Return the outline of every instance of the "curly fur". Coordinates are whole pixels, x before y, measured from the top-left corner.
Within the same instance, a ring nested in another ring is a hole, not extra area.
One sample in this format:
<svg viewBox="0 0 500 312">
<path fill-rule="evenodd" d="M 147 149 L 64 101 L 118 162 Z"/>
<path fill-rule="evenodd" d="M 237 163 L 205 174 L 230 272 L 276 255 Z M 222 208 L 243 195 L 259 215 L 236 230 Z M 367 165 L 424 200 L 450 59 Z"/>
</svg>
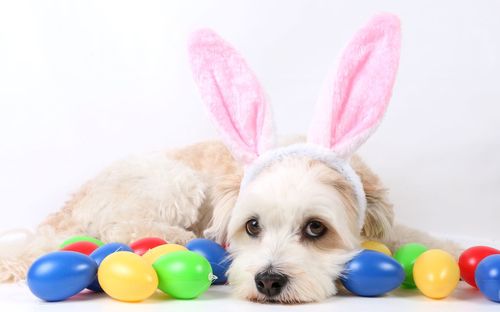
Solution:
<svg viewBox="0 0 500 312">
<path fill-rule="evenodd" d="M 178 150 L 133 157 L 113 164 L 96 177 L 84 185 L 60 211 L 47 217 L 34 233 L 23 231 L 17 235 L 18 243 L 15 248 L 6 246 L 6 240 L 13 232 L 2 234 L 2 250 L 10 251 L 0 255 L 0 282 L 17 281 L 23 279 L 31 262 L 41 254 L 57 249 L 58 244 L 71 235 L 84 234 L 94 236 L 106 242 L 116 241 L 128 243 L 140 237 L 159 236 L 171 242 L 182 244 L 197 236 L 205 236 L 221 243 L 229 241 L 234 262 L 229 272 L 229 277 L 236 296 L 258 301 L 271 300 L 256 293 L 252 273 L 260 269 L 257 259 L 248 255 L 255 248 L 245 242 L 245 238 L 229 231 L 229 225 L 243 216 L 245 209 L 235 213 L 235 205 L 243 172 L 224 145 L 216 141 L 200 143 Z M 356 233 L 353 192 L 338 173 L 316 161 L 305 159 L 294 159 L 281 162 L 253 182 L 253 187 L 262 189 L 265 198 L 277 198 L 265 185 L 264 178 L 269 179 L 275 187 L 283 186 L 281 197 L 287 197 L 285 189 L 298 196 L 295 201 L 307 205 L 306 188 L 291 188 L 307 176 L 311 192 L 326 191 L 335 205 L 336 224 L 332 226 L 341 240 L 333 239 L 322 246 L 304 246 L 285 235 L 281 241 L 282 257 L 276 258 L 275 267 L 294 276 L 295 282 L 279 297 L 272 300 L 290 303 L 321 300 L 336 293 L 335 279 L 341 274 L 342 266 L 356 251 L 361 241 L 366 238 L 381 240 L 393 249 L 406 242 L 421 242 L 431 247 L 443 248 L 457 255 L 459 251 L 458 246 L 431 237 L 425 233 L 394 224 L 394 214 L 385 189 L 378 177 L 357 157 L 353 157 L 350 163 L 361 177 L 367 198 L 367 214 L 362 234 Z M 256 257 L 269 261 L 273 258 L 263 244 L 261 253 L 254 253 Z M 288 215 L 299 218 L 302 211 L 298 208 Z M 296 142 L 297 138 L 287 140 L 286 144 Z M 270 244 L 277 247 L 276 240 L 270 240 Z"/>
</svg>

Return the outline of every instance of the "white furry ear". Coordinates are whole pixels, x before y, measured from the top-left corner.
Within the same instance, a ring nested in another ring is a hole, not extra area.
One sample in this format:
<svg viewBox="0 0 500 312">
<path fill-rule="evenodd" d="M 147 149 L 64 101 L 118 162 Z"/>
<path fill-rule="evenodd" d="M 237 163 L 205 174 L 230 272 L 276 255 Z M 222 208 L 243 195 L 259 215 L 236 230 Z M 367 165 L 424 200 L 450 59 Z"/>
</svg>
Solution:
<svg viewBox="0 0 500 312">
<path fill-rule="evenodd" d="M 364 224 L 362 230 L 362 235 L 367 238 L 384 240 L 392 236 L 394 215 L 392 205 L 386 200 L 385 196 L 381 196 L 367 193 L 367 207 Z"/>
<path fill-rule="evenodd" d="M 224 176 L 216 181 L 212 191 L 211 200 L 212 205 L 214 208 L 212 217 L 208 228 L 203 233 L 205 237 L 213 240 L 221 244 L 226 243 L 227 241 L 227 230 L 233 208 L 234 208 L 239 192 L 241 179 L 242 179 L 241 175 L 235 174 L 236 175 Z"/>
<path fill-rule="evenodd" d="M 367 204 L 361 235 L 370 239 L 378 239 L 383 240 L 392 236 L 392 232 L 394 221 L 394 216 L 393 205 L 388 199 L 387 191 L 380 180 L 377 175 L 372 172 L 361 160 L 356 154 L 351 159 L 351 165 L 359 176 L 366 196 Z"/>
</svg>

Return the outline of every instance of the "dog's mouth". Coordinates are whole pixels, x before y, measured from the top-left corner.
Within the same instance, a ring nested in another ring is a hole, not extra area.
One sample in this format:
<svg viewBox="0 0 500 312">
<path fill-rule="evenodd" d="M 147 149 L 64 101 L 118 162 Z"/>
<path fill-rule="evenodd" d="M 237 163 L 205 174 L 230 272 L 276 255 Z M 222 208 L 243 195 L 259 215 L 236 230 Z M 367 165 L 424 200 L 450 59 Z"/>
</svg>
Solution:
<svg viewBox="0 0 500 312">
<path fill-rule="evenodd" d="M 282 296 L 273 297 L 261 296 L 249 296 L 251 297 L 247 297 L 247 300 L 257 303 L 266 304 L 289 304 L 287 305 L 301 304 L 308 303 L 308 301 L 303 301 L 297 298 L 282 298 Z"/>
<path fill-rule="evenodd" d="M 264 304 L 278 304 L 289 305 L 306 304 L 319 301 L 326 299 L 327 295 L 325 291 L 328 286 L 320 287 L 321 281 L 313 281 L 310 278 L 303 281 L 299 278 L 297 281 L 297 276 L 283 273 L 279 273 L 264 274 L 264 278 L 260 278 L 262 273 L 256 275 L 254 289 L 246 289 L 245 293 L 239 293 L 240 297 L 252 302 Z M 330 279 L 334 294 L 338 290 L 337 281 L 338 277 Z M 280 285 L 274 285 L 280 281 L 277 275 L 287 277 L 287 282 Z M 277 271 L 268 270 L 263 273 L 276 272 Z M 279 290 L 275 290 L 279 286 Z"/>
<path fill-rule="evenodd" d="M 269 296 L 265 294 L 255 291 L 247 294 L 243 298 L 252 302 L 264 304 L 278 304 L 289 305 L 308 304 L 320 301 L 329 298 L 325 293 L 325 297 L 319 296 L 308 296 L 304 294 L 301 295 L 300 286 L 298 289 L 289 284 L 282 291 L 282 292 L 274 296 Z M 334 289 L 332 295 L 337 293 L 344 294 L 348 294 L 342 284 L 340 279 L 337 277 L 333 279 Z"/>
<path fill-rule="evenodd" d="M 252 302 L 264 304 L 279 304 L 290 305 L 305 304 L 313 302 L 305 298 L 301 298 L 301 297 L 297 295 L 293 295 L 290 291 L 285 291 L 279 295 L 273 296 L 269 296 L 259 293 L 251 294 L 246 297 L 246 299 Z"/>
</svg>

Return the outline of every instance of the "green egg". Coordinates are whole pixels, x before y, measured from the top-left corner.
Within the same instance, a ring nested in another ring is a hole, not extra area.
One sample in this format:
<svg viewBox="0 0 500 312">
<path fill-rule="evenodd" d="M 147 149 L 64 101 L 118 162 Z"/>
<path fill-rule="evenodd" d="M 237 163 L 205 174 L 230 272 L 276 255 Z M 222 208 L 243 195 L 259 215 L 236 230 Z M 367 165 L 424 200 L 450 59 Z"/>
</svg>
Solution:
<svg viewBox="0 0 500 312">
<path fill-rule="evenodd" d="M 214 278 L 211 266 L 207 259 L 197 253 L 189 251 L 177 251 L 163 255 L 154 262 L 153 266 L 157 273 L 159 281 L 158 288 L 167 294 L 174 298 L 181 299 L 192 299 L 197 297 L 206 291 L 210 286 Z"/>
<path fill-rule="evenodd" d="M 409 243 L 404 245 L 403 245 L 395 252 L 394 256 L 395 260 L 399 262 L 403 268 L 406 274 L 405 279 L 401 287 L 410 289 L 416 287 L 413 276 L 413 267 L 415 262 L 419 256 L 423 253 L 429 249 L 425 246 L 417 243 Z"/>
<path fill-rule="evenodd" d="M 62 243 L 60 244 L 59 248 L 63 248 L 71 244 L 82 241 L 86 241 L 94 243 L 99 246 L 101 246 L 105 244 L 101 241 L 93 237 L 82 235 L 78 236 L 74 236 L 66 240 Z"/>
</svg>

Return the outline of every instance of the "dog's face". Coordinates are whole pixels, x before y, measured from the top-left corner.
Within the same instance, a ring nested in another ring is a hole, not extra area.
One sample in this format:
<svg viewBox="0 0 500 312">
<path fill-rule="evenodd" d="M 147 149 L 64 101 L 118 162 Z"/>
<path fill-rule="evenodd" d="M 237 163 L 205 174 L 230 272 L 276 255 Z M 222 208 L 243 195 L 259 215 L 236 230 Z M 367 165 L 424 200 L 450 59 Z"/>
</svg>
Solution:
<svg viewBox="0 0 500 312">
<path fill-rule="evenodd" d="M 228 228 L 228 235 L 233 261 L 228 273 L 229 281 L 238 296 L 251 300 L 290 303 L 308 302 L 321 300 L 336 293 L 335 282 L 342 272 L 345 263 L 352 258 L 360 243 L 359 230 L 356 223 L 357 214 L 354 196 L 347 182 L 339 173 L 319 162 L 300 158 L 289 158 L 281 161 L 260 174 L 246 188 L 240 195 L 232 213 Z"/>
</svg>

